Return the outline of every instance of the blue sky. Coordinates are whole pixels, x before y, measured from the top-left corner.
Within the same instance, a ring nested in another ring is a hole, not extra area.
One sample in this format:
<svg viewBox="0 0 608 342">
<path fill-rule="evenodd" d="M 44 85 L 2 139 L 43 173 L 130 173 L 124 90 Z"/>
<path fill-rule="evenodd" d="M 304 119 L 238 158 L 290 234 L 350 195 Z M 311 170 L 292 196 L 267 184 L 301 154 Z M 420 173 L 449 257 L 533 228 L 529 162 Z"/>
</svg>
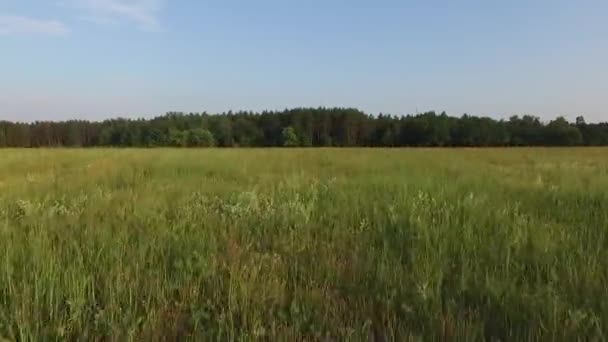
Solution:
<svg viewBox="0 0 608 342">
<path fill-rule="evenodd" d="M 498 117 L 530 113 L 547 120 L 562 114 L 570 119 L 582 114 L 590 121 L 608 121 L 608 1 L 516 0 L 507 1 L 305 0 L 0 0 L 0 119 L 24 120 L 155 116 L 168 111 L 207 111 L 279 109 L 298 106 L 353 106 L 372 113 L 405 114 L 428 110 L 446 111 L 454 115 L 465 113 Z"/>
</svg>

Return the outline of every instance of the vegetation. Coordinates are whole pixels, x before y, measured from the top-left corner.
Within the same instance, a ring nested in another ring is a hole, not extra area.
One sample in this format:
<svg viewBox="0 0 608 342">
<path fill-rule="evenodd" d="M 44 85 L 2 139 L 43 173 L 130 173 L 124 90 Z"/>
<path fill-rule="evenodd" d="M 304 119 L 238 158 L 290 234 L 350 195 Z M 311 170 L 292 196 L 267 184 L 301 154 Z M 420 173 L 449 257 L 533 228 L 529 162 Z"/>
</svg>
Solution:
<svg viewBox="0 0 608 342">
<path fill-rule="evenodd" d="M 283 129 L 283 134 L 282 132 L 283 139 L 283 143 L 285 147 L 297 147 L 299 144 L 299 140 L 296 133 L 295 129 L 290 126 Z"/>
<path fill-rule="evenodd" d="M 465 115 L 459 118 L 432 112 L 413 116 L 369 115 L 355 109 L 302 108 L 278 112 L 253 113 L 249 112 L 227 113 L 217 115 L 172 113 L 148 120 L 136 120 L 118 119 L 101 122 L 77 121 L 20 123 L 0 122 L 0 147 L 32 147 L 61 146 L 82 147 L 101 146 L 144 147 L 172 146 L 177 147 L 198 147 L 218 145 L 222 147 L 315 146 L 327 147 L 331 146 L 342 147 L 456 146 L 608 146 L 608 123 L 586 123 L 583 117 L 578 117 L 575 123 L 570 123 L 561 117 L 547 123 L 542 123 L 539 118 L 531 116 L 514 116 L 507 120 L 496 120 Z"/>
<path fill-rule="evenodd" d="M 0 150 L 0 338 L 12 340 L 357 340 L 604 340 L 608 335 L 608 150 L 600 148 L 574 149 L 317 149 L 248 149 L 190 149 Z M 115 121 L 98 126 L 145 126 L 150 122 Z M 216 142 L 243 141 L 241 136 L 215 135 Z M 341 144 L 349 139 L 332 132 L 332 143 Z M 206 118 L 185 116 L 174 120 L 179 123 Z M 571 125 L 555 124 L 570 137 Z M 223 126 L 232 117 L 221 117 L 214 125 Z M 532 137 L 523 128 L 519 137 Z M 401 119 L 381 119 L 400 124 Z M 435 131 L 435 142 L 444 141 Z"/>
</svg>

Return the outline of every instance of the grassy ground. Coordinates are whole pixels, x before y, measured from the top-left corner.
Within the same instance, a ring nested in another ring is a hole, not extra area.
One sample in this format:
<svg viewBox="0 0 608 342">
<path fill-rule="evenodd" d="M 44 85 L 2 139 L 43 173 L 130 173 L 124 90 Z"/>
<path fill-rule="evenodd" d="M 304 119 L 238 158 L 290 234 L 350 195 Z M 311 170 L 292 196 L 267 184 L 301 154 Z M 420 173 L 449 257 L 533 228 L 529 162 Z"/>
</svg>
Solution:
<svg viewBox="0 0 608 342">
<path fill-rule="evenodd" d="M 33 340 L 306 340 L 543 340 L 608 339 L 608 149 L 590 149 L 330 150 L 181 150 L 159 149 L 155 150 L 0 150 L 0 339 Z"/>
</svg>

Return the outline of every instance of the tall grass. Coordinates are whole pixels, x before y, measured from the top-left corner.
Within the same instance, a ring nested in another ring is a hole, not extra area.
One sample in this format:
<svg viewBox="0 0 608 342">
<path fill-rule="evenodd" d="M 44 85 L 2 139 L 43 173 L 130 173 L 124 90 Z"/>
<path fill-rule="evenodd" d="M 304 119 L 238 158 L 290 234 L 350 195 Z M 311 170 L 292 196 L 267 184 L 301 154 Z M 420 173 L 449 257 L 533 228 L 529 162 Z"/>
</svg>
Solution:
<svg viewBox="0 0 608 342">
<path fill-rule="evenodd" d="M 355 340 L 605 340 L 608 334 L 608 149 L 336 150 L 181 150 L 159 149 L 155 150 L 0 150 L 0 338 L 12 340 Z"/>
</svg>

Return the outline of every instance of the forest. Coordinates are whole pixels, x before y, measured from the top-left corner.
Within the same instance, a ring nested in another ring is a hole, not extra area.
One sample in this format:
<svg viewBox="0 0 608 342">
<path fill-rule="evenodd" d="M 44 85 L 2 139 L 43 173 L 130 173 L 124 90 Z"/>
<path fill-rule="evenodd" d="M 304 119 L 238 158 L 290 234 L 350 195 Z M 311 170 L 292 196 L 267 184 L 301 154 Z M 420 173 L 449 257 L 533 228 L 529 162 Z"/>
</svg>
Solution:
<svg viewBox="0 0 608 342">
<path fill-rule="evenodd" d="M 46 121 L 28 122 L 16 122 L 0 121 L 0 147 L 94 147 L 98 146 L 131 147 L 281 147 L 468 147 L 533 146 L 608 146 L 608 123 L 587 123 L 581 115 L 573 124 L 561 116 L 547 123 L 537 117 L 529 115 L 511 117 L 507 120 L 465 115 L 458 117 L 450 116 L 445 113 L 428 112 L 415 115 L 371 115 L 353 108 L 297 108 L 280 111 L 266 111 L 259 113 L 243 111 L 218 114 L 172 112 L 150 119 L 113 119 L 100 122 L 79 120 L 56 122 Z"/>
</svg>

